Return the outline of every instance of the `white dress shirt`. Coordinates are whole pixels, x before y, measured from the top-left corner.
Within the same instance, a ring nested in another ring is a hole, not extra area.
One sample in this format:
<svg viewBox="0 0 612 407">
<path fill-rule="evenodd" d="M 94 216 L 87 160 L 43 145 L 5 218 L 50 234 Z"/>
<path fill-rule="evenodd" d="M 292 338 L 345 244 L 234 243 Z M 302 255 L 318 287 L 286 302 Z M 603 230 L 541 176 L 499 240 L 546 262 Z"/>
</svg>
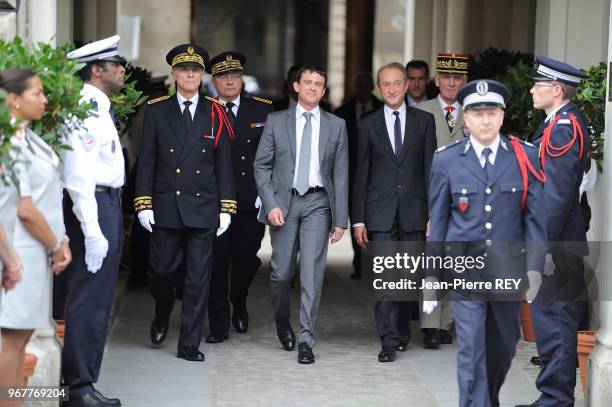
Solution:
<svg viewBox="0 0 612 407">
<path fill-rule="evenodd" d="M 409 106 L 413 107 L 419 104 L 428 100 L 429 100 L 426 94 L 424 94 L 420 100 L 416 101 L 410 94 L 406 94 L 406 101 L 407 101 Z"/>
<path fill-rule="evenodd" d="M 482 168 L 484 168 L 485 164 L 485 157 L 483 153 L 484 148 L 488 147 L 492 150 L 488 158 L 491 165 L 494 165 L 495 160 L 496 156 L 500 143 L 501 139 L 499 133 L 494 140 L 489 146 L 485 146 L 480 143 L 472 136 L 470 136 L 470 142 L 477 157 Z"/>
<path fill-rule="evenodd" d="M 234 106 L 232 106 L 232 111 L 235 117 L 239 116 L 238 115 L 238 111 L 240 103 L 240 95 L 233 100 L 229 101 L 228 101 L 224 99 L 219 96 L 219 100 L 224 102 L 226 103 L 230 102 L 234 104 Z"/>
<path fill-rule="evenodd" d="M 394 129 L 396 117 L 394 114 L 394 110 L 385 104 L 384 109 L 384 113 L 387 131 L 390 142 L 392 147 L 395 153 Z M 406 121 L 406 105 L 404 102 L 397 110 L 399 114 L 401 126 L 401 132 L 402 144 L 403 146 Z"/>
<path fill-rule="evenodd" d="M 192 121 L 195 116 L 195 113 L 196 109 L 199 99 L 199 93 L 196 92 L 194 96 L 189 99 L 184 98 L 178 91 L 177 94 L 177 98 L 181 112 L 182 114 L 183 112 L 185 107 L 184 102 L 188 100 L 192 102 L 190 106 L 189 105 L 189 110 L 191 114 L 192 119 Z"/>
<path fill-rule="evenodd" d="M 550 122 L 550 121 L 556 114 L 559 110 L 569 103 L 569 102 L 566 103 L 558 107 L 547 116 L 545 121 L 546 123 Z"/>
<path fill-rule="evenodd" d="M 311 147 L 309 179 L 309 187 L 324 186 L 320 172 L 319 151 L 320 114 L 321 116 L 319 105 L 309 112 L 312 113 L 311 122 Z M 303 130 L 306 123 L 306 119 L 304 115 L 305 110 L 298 102 L 296 105 L 296 158 L 294 175 L 293 180 L 293 187 L 296 187 L 300 156 L 301 143 Z"/>
<path fill-rule="evenodd" d="M 106 94 L 93 85 L 85 84 L 81 92 L 81 103 L 90 103 L 95 106 L 83 123 L 83 128 L 75 129 L 68 137 L 67 144 L 71 146 L 72 150 L 64 150 L 63 155 L 62 180 L 73 202 L 73 210 L 80 223 L 85 237 L 94 237 L 102 234 L 98 222 L 97 202 L 95 196 L 96 185 L 117 188 L 123 187 L 125 176 L 124 159 L 117 130 L 110 114 L 111 103 Z"/>
<path fill-rule="evenodd" d="M 461 106 L 456 100 L 452 105 L 448 105 L 439 95 L 437 98 L 442 110 L 443 113 L 446 117 L 446 107 L 451 106 L 454 108 L 451 113 L 451 117 L 452 116 L 455 123 L 456 123 Z"/>
</svg>

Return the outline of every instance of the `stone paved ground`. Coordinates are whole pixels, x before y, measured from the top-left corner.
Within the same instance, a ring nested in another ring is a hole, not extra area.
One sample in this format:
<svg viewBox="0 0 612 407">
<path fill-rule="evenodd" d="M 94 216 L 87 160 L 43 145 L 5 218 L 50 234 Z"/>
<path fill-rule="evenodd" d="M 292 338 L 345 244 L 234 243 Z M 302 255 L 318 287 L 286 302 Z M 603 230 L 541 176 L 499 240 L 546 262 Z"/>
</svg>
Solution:
<svg viewBox="0 0 612 407">
<path fill-rule="evenodd" d="M 416 336 L 407 352 L 399 354 L 395 363 L 379 364 L 376 359 L 379 347 L 374 328 L 372 307 L 364 285 L 349 280 L 350 241 L 346 238 L 330 251 L 329 266 L 324 285 L 315 354 L 317 360 L 314 365 L 297 365 L 297 353 L 283 351 L 276 337 L 267 285 L 267 267 L 258 275 L 249 295 L 250 329 L 247 334 L 230 333 L 230 341 L 214 345 L 203 343 L 201 349 L 206 355 L 205 363 L 188 363 L 175 357 L 180 301 L 175 307 L 170 334 L 163 349 L 151 349 L 148 344 L 148 332 L 153 302 L 147 289 L 136 289 L 128 292 L 113 329 L 105 357 L 99 387 L 106 394 L 120 397 L 125 407 L 151 406 L 220 407 L 320 407 L 386 407 L 405 406 L 412 407 L 457 406 L 457 393 L 454 344 L 439 351 L 421 349 L 417 326 L 413 330 Z M 513 406 L 518 402 L 532 402 L 538 396 L 534 384 L 537 368 L 529 364 L 529 358 L 535 353 L 534 344 L 520 341 L 517 355 L 501 394 L 502 406 Z M 298 290 L 294 290 L 293 314 L 294 328 L 298 328 Z M 270 251 L 267 241 L 262 250 L 265 259 Z M 584 406 L 583 400 L 578 400 L 576 406 Z M 576 395 L 582 397 L 580 385 Z"/>
</svg>

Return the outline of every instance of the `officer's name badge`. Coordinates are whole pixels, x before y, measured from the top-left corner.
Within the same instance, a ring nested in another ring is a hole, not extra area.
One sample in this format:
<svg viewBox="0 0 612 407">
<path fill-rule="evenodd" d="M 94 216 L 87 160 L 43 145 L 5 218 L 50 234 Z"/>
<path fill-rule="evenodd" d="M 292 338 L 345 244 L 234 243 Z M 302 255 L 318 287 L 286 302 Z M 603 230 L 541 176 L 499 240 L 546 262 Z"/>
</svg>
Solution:
<svg viewBox="0 0 612 407">
<path fill-rule="evenodd" d="M 252 128 L 258 128 L 263 127 L 265 126 L 265 122 L 258 122 L 254 123 L 251 123 L 250 126 Z"/>
<path fill-rule="evenodd" d="M 469 202 L 468 197 L 464 196 L 461 196 L 459 199 L 458 205 L 459 209 L 461 212 L 465 212 L 467 211 L 469 206 Z"/>
<path fill-rule="evenodd" d="M 210 135 L 206 133 L 202 135 L 205 139 L 209 139 L 213 140 L 215 139 L 214 135 Z"/>
</svg>

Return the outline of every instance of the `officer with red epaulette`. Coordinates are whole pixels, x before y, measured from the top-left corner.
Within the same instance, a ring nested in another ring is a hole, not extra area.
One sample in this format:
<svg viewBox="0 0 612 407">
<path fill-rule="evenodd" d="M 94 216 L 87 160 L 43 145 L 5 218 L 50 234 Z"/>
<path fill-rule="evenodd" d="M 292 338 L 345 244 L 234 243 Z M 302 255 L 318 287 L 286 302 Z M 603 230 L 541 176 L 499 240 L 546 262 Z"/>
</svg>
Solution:
<svg viewBox="0 0 612 407">
<path fill-rule="evenodd" d="M 268 114 L 273 111 L 272 101 L 243 94 L 243 73 L 247 58 L 237 51 L 225 51 L 210 59 L 207 70 L 212 76 L 212 83 L 226 111 L 236 137 L 231 144 L 233 171 L 238 207 L 228 231 L 215 240 L 210 294 L 208 312 L 210 333 L 204 340 L 208 343 L 219 343 L 229 338 L 230 316 L 230 300 L 233 308 L 231 322 L 238 333 L 247 333 L 249 321 L 247 302 L 248 290 L 261 263 L 257 255 L 265 232 L 265 225 L 257 221 L 258 207 L 258 198 L 254 175 L 253 164 L 261 136 Z M 231 286 L 227 283 L 231 263 Z"/>
<path fill-rule="evenodd" d="M 538 400 L 528 406 L 547 407 L 573 406 L 576 371 L 577 329 L 586 308 L 586 287 L 584 276 L 583 258 L 588 252 L 585 223 L 579 200 L 580 187 L 589 157 L 590 136 L 583 115 L 571 101 L 582 78 L 587 77 L 583 72 L 565 63 L 538 55 L 537 60 L 539 64 L 531 92 L 535 109 L 543 109 L 547 116 L 533 137 L 533 141 L 539 152 L 539 160 L 546 179 L 544 186 L 542 205 L 545 209 L 548 233 L 549 248 L 554 264 L 554 271 L 543 277 L 540 293 L 531 306 L 539 359 L 542 367 L 535 384 L 541 393 Z"/>
<path fill-rule="evenodd" d="M 153 345 L 161 345 L 165 339 L 174 302 L 174 275 L 182 262 L 186 262 L 186 276 L 181 313 L 181 325 L 176 356 L 191 361 L 204 361 L 204 354 L 199 351 L 202 333 L 202 323 L 208 299 L 214 239 L 227 230 L 237 206 L 235 195 L 230 143 L 234 136 L 225 111 L 219 101 L 199 94 L 199 89 L 208 59 L 207 50 L 195 44 L 182 44 L 173 48 L 166 56 L 177 91 L 174 96 L 165 96 L 149 101 L 143 124 L 134 202 L 140 224 L 151 233 L 150 268 L 151 289 L 156 301 L 155 316 L 151 324 L 150 335 Z"/>
<path fill-rule="evenodd" d="M 463 118 L 471 136 L 441 148 L 435 153 L 430 175 L 429 200 L 430 229 L 428 239 L 428 256 L 451 257 L 466 268 L 426 269 L 426 284 L 432 285 L 424 291 L 423 311 L 430 314 L 438 305 L 433 294 L 439 282 L 452 284 L 452 309 L 456 324 L 457 362 L 460 407 L 487 406 L 499 406 L 499 392 L 510 367 L 520 335 L 519 319 L 520 301 L 527 289 L 527 298 L 533 298 L 539 287 L 544 263 L 546 227 L 541 200 L 543 179 L 537 165 L 537 152 L 533 145 L 499 133 L 504 119 L 504 111 L 510 92 L 503 84 L 492 80 L 477 80 L 467 84 L 458 92 L 458 100 L 464 111 Z M 468 265 L 467 256 L 480 260 L 483 264 Z M 517 285 L 499 284 L 512 279 Z M 448 288 L 441 283 L 438 288 Z"/>
</svg>

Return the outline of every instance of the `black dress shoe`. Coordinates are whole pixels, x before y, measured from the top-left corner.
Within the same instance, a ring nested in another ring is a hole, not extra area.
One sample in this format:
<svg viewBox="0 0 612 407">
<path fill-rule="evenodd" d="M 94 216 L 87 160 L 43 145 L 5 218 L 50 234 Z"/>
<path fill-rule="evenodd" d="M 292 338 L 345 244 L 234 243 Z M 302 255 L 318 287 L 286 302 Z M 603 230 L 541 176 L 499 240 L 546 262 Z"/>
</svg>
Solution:
<svg viewBox="0 0 612 407">
<path fill-rule="evenodd" d="M 298 359 L 298 363 L 303 364 L 311 364 L 315 362 L 315 357 L 310 346 L 306 343 L 302 341 L 299 345 Z"/>
<path fill-rule="evenodd" d="M 204 354 L 194 347 L 190 346 L 188 347 L 184 347 L 178 350 L 177 355 L 178 358 L 182 358 L 188 361 L 203 362 L 205 358 Z"/>
<path fill-rule="evenodd" d="M 388 346 L 383 346 L 381 350 L 378 355 L 378 361 L 383 363 L 395 361 L 396 357 L 396 353 L 395 348 Z"/>
<path fill-rule="evenodd" d="M 453 339 L 448 330 L 439 329 L 439 334 L 440 342 L 443 344 L 451 344 L 453 343 Z"/>
<path fill-rule="evenodd" d="M 439 332 L 439 330 L 435 328 L 424 328 L 422 331 L 424 332 L 423 345 L 425 348 L 432 349 L 438 349 L 441 342 Z"/>
<path fill-rule="evenodd" d="M 117 398 L 108 398 L 103 395 L 96 389 L 94 389 L 92 394 L 99 400 L 105 403 L 110 406 L 114 406 L 116 407 L 121 406 L 121 401 Z"/>
<path fill-rule="evenodd" d="M 225 340 L 229 340 L 229 335 L 227 333 L 219 335 L 215 334 L 211 334 L 206 337 L 205 340 L 206 343 L 213 343 L 211 344 L 221 343 Z"/>
<path fill-rule="evenodd" d="M 234 307 L 232 318 L 232 323 L 234 327 L 238 333 L 246 333 L 248 329 L 249 319 L 248 313 L 245 305 L 240 307 Z"/>
<path fill-rule="evenodd" d="M 168 323 L 164 323 L 160 324 L 154 320 L 153 321 L 150 328 L 150 340 L 154 346 L 159 346 L 163 343 L 166 338 L 168 331 Z"/>
<path fill-rule="evenodd" d="M 542 367 L 539 356 L 534 356 L 530 359 L 530 363 L 536 366 L 541 367 Z"/>
<path fill-rule="evenodd" d="M 100 400 L 92 392 L 81 397 L 71 397 L 69 401 L 64 406 L 71 407 L 110 407 L 114 405 Z"/>
<path fill-rule="evenodd" d="M 285 351 L 293 351 L 295 347 L 296 340 L 295 338 L 295 334 L 290 324 L 289 320 L 280 320 L 276 322 L 277 334 L 280 341 Z"/>
<path fill-rule="evenodd" d="M 410 343 L 410 338 L 400 338 L 399 344 L 396 346 L 396 350 L 402 352 L 406 351 L 408 347 L 409 341 Z"/>
<path fill-rule="evenodd" d="M 517 405 L 514 407 L 538 407 L 539 405 L 537 401 L 527 405 L 526 404 L 524 405 Z"/>
</svg>

